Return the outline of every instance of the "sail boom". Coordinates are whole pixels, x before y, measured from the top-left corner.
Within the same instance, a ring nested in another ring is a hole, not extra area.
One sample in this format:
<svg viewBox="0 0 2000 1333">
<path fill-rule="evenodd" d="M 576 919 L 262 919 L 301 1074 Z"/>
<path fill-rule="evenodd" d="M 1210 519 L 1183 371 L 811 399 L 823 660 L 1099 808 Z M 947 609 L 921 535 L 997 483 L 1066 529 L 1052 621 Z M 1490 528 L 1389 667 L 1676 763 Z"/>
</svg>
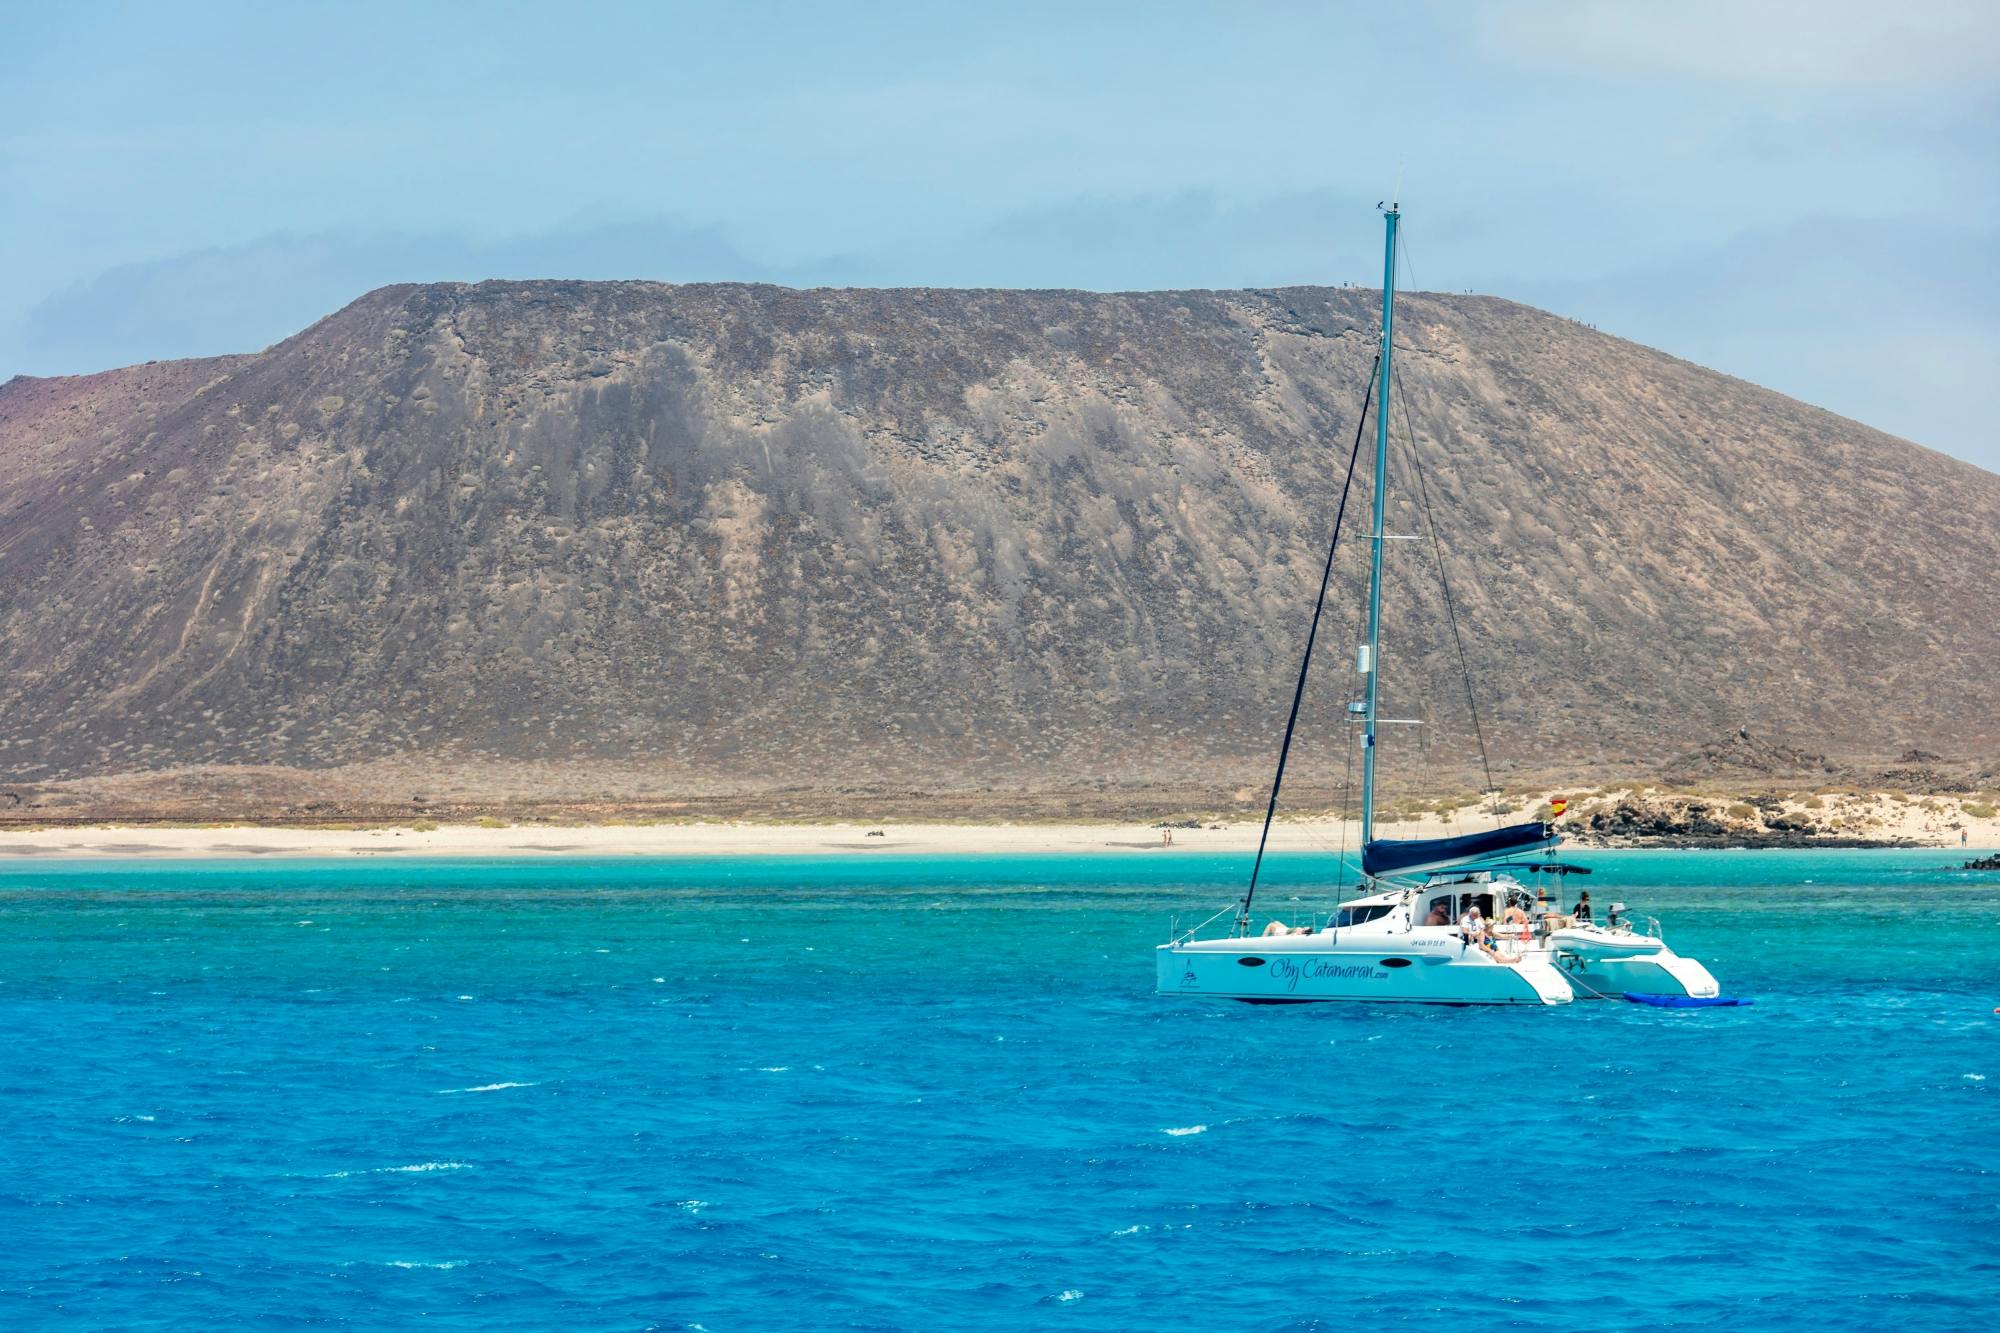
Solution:
<svg viewBox="0 0 2000 1333">
<path fill-rule="evenodd" d="M 1551 823 L 1536 821 L 1486 832 L 1439 839 L 1398 840 L 1380 839 L 1365 843 L 1362 854 L 1362 873 L 1372 876 L 1415 873 L 1491 858 L 1539 845 L 1552 845 L 1559 839 Z"/>
</svg>

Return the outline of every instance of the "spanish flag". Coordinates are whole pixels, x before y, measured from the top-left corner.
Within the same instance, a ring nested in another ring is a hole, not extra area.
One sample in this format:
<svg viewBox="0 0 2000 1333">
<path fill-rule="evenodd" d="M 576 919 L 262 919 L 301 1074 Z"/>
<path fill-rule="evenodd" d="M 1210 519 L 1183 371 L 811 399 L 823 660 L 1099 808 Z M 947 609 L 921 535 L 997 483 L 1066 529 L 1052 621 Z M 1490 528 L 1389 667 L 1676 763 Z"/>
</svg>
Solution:
<svg viewBox="0 0 2000 1333">
<path fill-rule="evenodd" d="M 1551 801 L 1551 818 L 1560 818 L 1565 813 L 1568 803 L 1565 798 L 1556 798 Z"/>
</svg>

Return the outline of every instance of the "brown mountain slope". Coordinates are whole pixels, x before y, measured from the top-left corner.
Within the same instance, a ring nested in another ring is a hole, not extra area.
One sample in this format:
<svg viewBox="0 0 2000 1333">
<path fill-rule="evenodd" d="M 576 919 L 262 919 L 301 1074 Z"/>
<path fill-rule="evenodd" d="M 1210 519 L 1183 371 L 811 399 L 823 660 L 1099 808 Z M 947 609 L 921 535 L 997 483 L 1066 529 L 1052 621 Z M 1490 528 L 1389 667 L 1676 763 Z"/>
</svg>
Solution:
<svg viewBox="0 0 2000 1333">
<path fill-rule="evenodd" d="M 554 760 L 572 783 L 686 792 L 767 787 L 1217 787 L 1265 781 L 1374 343 L 1375 293 L 1326 289 L 1121 295 L 546 282 L 384 288 L 266 353 L 0 387 L 0 779 L 33 782 L 197 764 L 337 767 L 400 757 L 406 771 L 516 788 Z M 1502 300 L 1412 295 L 1399 308 L 1400 365 L 1490 744 L 1504 772 L 1642 772 L 1747 723 L 1835 757 L 1885 758 L 1913 746 L 1975 759 L 2000 750 L 2000 478 L 1743 383 Z M 1428 546 L 1394 543 L 1385 654 L 1390 711 L 1433 723 L 1394 735 L 1393 772 L 1465 774 L 1476 760 Z M 1306 782 L 1339 777 L 1364 547 L 1346 542 L 1300 758 Z M 1392 530 L 1421 531 L 1402 444 Z"/>
</svg>

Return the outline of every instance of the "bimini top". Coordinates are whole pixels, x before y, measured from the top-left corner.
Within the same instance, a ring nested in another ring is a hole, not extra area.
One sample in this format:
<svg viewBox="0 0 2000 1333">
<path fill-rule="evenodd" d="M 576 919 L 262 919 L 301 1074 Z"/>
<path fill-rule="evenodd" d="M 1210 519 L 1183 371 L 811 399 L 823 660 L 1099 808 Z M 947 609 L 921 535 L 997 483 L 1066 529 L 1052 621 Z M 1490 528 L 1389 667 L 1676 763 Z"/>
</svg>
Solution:
<svg viewBox="0 0 2000 1333">
<path fill-rule="evenodd" d="M 1506 854 L 1540 844 L 1553 844 L 1558 839 L 1552 824 L 1537 821 L 1481 833 L 1438 839 L 1406 840 L 1377 839 L 1366 844 L 1362 854 L 1362 871 L 1370 876 L 1417 872 Z"/>
</svg>

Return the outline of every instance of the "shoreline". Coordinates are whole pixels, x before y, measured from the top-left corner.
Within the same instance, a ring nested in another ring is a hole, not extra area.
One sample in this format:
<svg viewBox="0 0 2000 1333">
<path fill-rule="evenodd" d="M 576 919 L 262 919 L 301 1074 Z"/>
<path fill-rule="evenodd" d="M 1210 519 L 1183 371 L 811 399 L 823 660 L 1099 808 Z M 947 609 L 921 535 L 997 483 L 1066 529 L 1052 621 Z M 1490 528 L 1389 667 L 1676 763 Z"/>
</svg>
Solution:
<svg viewBox="0 0 2000 1333">
<path fill-rule="evenodd" d="M 1172 829 L 1173 844 L 1165 844 L 1158 823 L 763 823 L 720 821 L 710 823 L 397 827 L 337 829 L 259 825 L 146 826 L 116 825 L 0 829 L 0 864 L 56 860 L 141 859 L 441 858 L 827 856 L 1157 853 L 1253 854 L 1261 822 L 1241 821 Z M 1939 835 L 1779 840 L 1764 836 L 1676 836 L 1585 840 L 1566 830 L 1565 853 L 1585 855 L 1604 850 L 1836 850 L 1863 847 L 1966 854 L 2000 851 L 2000 827 L 1970 828 L 1966 843 Z M 1271 827 L 1270 852 L 1341 854 L 1344 830 L 1338 823 L 1280 822 Z M 1440 837 L 1472 830 L 1464 825 L 1425 827 L 1432 820 L 1390 825 L 1389 837 Z M 1358 855 L 1358 825 L 1346 827 L 1346 855 Z"/>
</svg>

